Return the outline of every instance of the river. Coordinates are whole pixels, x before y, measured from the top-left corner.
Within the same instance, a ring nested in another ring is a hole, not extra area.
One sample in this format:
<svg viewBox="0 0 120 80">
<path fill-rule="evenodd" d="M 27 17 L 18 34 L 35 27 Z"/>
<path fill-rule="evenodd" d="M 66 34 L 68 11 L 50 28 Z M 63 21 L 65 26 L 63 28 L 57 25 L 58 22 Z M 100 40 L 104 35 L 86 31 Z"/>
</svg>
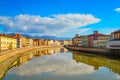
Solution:
<svg viewBox="0 0 120 80">
<path fill-rule="evenodd" d="M 0 63 L 0 76 L 1 74 L 0 80 L 120 80 L 120 60 L 116 59 L 113 59 L 100 56 L 90 55 L 89 53 L 89 55 L 85 53 L 68 51 L 67 49 L 63 48 L 51 48 L 49 49 L 39 50 L 35 50 L 27 52 L 22 55 L 17 55 L 11 58 L 4 61 L 5 62 Z"/>
</svg>

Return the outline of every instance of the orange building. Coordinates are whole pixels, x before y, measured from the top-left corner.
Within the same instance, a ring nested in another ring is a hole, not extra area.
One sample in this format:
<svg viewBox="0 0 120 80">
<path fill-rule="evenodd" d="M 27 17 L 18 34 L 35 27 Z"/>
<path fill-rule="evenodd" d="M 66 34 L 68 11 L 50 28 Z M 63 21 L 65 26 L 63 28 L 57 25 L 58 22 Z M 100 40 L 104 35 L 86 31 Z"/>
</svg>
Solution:
<svg viewBox="0 0 120 80">
<path fill-rule="evenodd" d="M 36 46 L 42 46 L 44 42 L 43 41 L 45 40 L 41 39 L 34 39 L 33 41 L 33 45 Z"/>
<path fill-rule="evenodd" d="M 116 31 L 115 31 L 111 33 L 112 39 L 120 39 L 120 30 Z"/>
<path fill-rule="evenodd" d="M 20 34 L 17 33 L 11 37 L 18 39 L 17 40 L 17 48 L 28 47 L 33 46 L 33 39 L 27 37 L 27 38 L 23 36 Z"/>
<path fill-rule="evenodd" d="M 11 37 L 18 39 L 17 40 L 17 48 L 21 48 L 22 46 L 22 37 L 24 37 L 20 34 L 16 33 L 16 34 Z"/>
<path fill-rule="evenodd" d="M 43 40 L 42 43 L 42 45 L 46 46 L 47 44 L 48 46 L 48 40 Z"/>
</svg>

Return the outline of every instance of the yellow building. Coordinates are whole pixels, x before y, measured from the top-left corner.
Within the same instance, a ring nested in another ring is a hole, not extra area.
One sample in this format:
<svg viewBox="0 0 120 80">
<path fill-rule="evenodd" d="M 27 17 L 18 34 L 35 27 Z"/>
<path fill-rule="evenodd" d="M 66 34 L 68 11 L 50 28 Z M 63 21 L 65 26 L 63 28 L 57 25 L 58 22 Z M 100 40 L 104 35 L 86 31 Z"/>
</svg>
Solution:
<svg viewBox="0 0 120 80">
<path fill-rule="evenodd" d="M 73 39 L 72 37 L 72 45 L 77 46 L 82 46 L 82 37 L 77 34 L 76 35 Z"/>
<path fill-rule="evenodd" d="M 60 40 L 60 45 L 72 45 L 72 40 Z"/>
<path fill-rule="evenodd" d="M 24 40 L 25 47 L 32 47 L 33 45 L 33 39 L 26 37 L 24 37 L 25 42 Z"/>
<path fill-rule="evenodd" d="M 17 33 L 12 36 L 12 37 L 16 39 L 17 39 L 17 48 L 29 47 L 33 46 L 33 39 L 29 38 L 30 37 L 25 37 L 20 34 Z"/>
<path fill-rule="evenodd" d="M 14 38 L 4 35 L 0 35 L 0 51 L 3 50 L 7 50 L 16 49 L 17 47 L 17 40 Z"/>
<path fill-rule="evenodd" d="M 42 39 L 33 39 L 33 45 L 36 46 L 40 46 L 44 45 L 44 40 Z"/>
<path fill-rule="evenodd" d="M 60 45 L 60 42 L 58 40 L 54 40 L 54 45 Z"/>
<path fill-rule="evenodd" d="M 48 45 L 54 45 L 54 41 L 52 40 L 48 40 Z"/>
<path fill-rule="evenodd" d="M 72 45 L 72 40 L 66 40 L 68 41 L 68 45 Z"/>
</svg>

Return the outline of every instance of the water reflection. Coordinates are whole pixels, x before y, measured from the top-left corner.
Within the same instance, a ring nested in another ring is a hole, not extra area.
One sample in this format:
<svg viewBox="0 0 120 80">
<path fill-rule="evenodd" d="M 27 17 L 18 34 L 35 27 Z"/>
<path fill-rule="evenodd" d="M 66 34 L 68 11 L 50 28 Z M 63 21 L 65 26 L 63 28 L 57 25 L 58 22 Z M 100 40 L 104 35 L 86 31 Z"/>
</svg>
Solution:
<svg viewBox="0 0 120 80">
<path fill-rule="evenodd" d="M 104 57 L 100 57 L 91 55 L 82 55 L 85 53 L 79 53 L 73 52 L 75 53 L 69 52 L 67 52 L 67 50 L 63 48 L 52 48 L 50 49 L 38 50 L 27 52 L 19 58 L 12 63 L 12 64 L 7 70 L 10 68 L 11 68 L 8 72 L 4 78 L 2 79 L 5 80 L 119 80 L 120 78 L 119 73 L 120 75 L 120 62 L 119 60 L 109 59 Z M 115 74 L 116 72 L 118 74 Z M 10 67 L 14 67 L 12 68 Z M 115 73 L 113 73 L 114 71 Z"/>
<path fill-rule="evenodd" d="M 40 57 L 41 56 L 54 54 L 58 52 L 62 52 L 61 51 L 63 52 L 68 50 L 64 48 L 53 48 L 51 49 L 37 50 L 29 52 L 26 53 L 16 60 L 12 65 L 13 66 L 14 65 L 15 66 L 19 66 L 26 62 L 27 61 L 28 61 L 35 57 Z"/>
<path fill-rule="evenodd" d="M 40 53 L 45 51 L 35 51 L 34 54 L 35 56 L 39 56 L 39 55 L 42 57 L 38 58 L 40 57 L 34 59 L 30 62 L 28 62 L 18 67 L 14 68 L 13 72 L 10 74 L 16 74 L 20 76 L 30 76 L 28 77 L 35 75 L 40 74 L 38 75 L 42 74 L 46 74 L 59 75 L 75 75 L 86 74 L 90 74 L 94 72 L 94 68 L 88 65 L 86 65 L 82 63 L 77 64 L 72 58 L 71 59 L 72 53 L 70 57 L 69 54 L 63 54 L 59 53 L 49 56 L 43 56 L 43 57 L 39 54 L 41 54 L 45 55 L 46 53 Z M 20 65 L 20 63 L 23 63 L 31 58 L 29 58 L 30 56 L 30 54 L 26 55 L 25 55 L 18 60 L 14 63 L 18 63 L 15 65 Z M 47 52 L 47 55 L 51 54 L 48 52 L 53 52 L 53 50 L 46 50 Z M 63 51 L 62 52 L 65 50 L 61 49 L 59 49 Z"/>
<path fill-rule="evenodd" d="M 85 64 L 93 66 L 95 70 L 98 70 L 99 68 L 104 66 L 105 67 L 110 68 L 108 69 L 112 72 L 118 73 L 120 76 L 120 60 L 109 59 L 104 57 L 89 55 L 84 55 L 79 53 L 78 55 L 78 53 L 74 53 L 73 55 L 73 59 L 78 63 L 79 62 L 81 62 Z"/>
<path fill-rule="evenodd" d="M 66 52 L 66 49 L 64 48 L 50 48 L 52 49 L 47 49 L 39 50 L 29 51 L 25 53 L 17 55 L 15 55 L 15 56 L 4 61 L 0 63 L 0 80 L 1 80 L 8 70 L 13 67 L 20 67 L 20 65 L 21 65 L 27 61 L 30 60 L 35 57 L 46 55 L 50 55 L 54 53 L 60 52 L 60 51 L 64 52 L 64 49 Z"/>
</svg>

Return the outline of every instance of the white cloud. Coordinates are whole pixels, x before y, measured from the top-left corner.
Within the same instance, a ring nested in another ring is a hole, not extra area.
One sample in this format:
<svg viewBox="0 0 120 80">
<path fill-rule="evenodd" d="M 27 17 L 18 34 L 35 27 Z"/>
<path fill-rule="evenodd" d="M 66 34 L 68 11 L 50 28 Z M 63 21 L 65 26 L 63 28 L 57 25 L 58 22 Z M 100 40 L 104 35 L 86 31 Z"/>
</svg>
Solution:
<svg viewBox="0 0 120 80">
<path fill-rule="evenodd" d="M 83 28 L 79 29 L 70 29 L 68 33 L 69 34 L 74 34 L 72 33 L 78 34 L 82 33 L 91 29 L 92 28 Z"/>
<path fill-rule="evenodd" d="M 10 17 L 8 17 L 0 16 L 0 24 L 6 26 L 7 28 L 10 27 L 14 26 L 14 24 L 10 19 Z"/>
<path fill-rule="evenodd" d="M 0 16 L 0 25 L 3 25 L 5 27 L 5 31 L 8 32 L 16 32 L 31 33 L 38 33 L 47 34 L 45 35 L 49 34 L 58 35 L 58 34 L 66 32 L 67 30 L 72 28 L 76 28 L 89 25 L 92 24 L 100 22 L 100 19 L 99 18 L 95 18 L 93 15 L 89 14 L 63 14 L 53 15 L 49 17 L 42 17 L 38 15 L 36 15 L 38 16 L 34 15 L 21 14 L 13 17 L 4 16 Z"/>
<path fill-rule="evenodd" d="M 115 10 L 113 11 L 120 12 L 120 8 L 115 8 L 117 9 L 113 9 Z"/>
</svg>

